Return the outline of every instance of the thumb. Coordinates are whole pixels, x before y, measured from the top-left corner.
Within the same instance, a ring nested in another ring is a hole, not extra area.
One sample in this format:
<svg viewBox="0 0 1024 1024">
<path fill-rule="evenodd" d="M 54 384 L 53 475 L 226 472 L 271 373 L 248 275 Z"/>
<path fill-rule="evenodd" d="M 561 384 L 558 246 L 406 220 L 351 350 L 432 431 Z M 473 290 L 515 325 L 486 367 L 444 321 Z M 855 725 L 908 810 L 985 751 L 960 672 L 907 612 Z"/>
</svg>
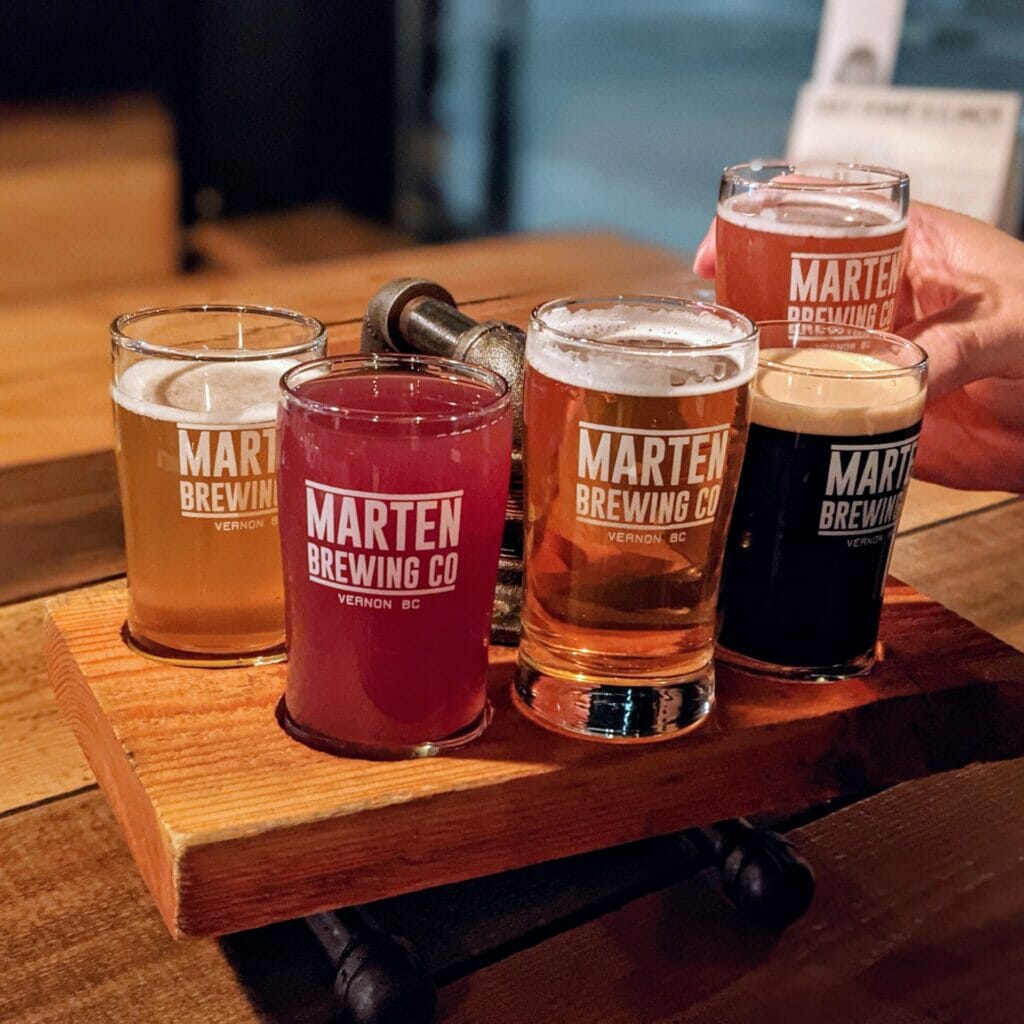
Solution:
<svg viewBox="0 0 1024 1024">
<path fill-rule="evenodd" d="M 716 272 L 716 220 L 713 219 L 706 234 L 697 249 L 693 265 L 693 269 L 696 274 L 705 279 L 710 279 L 714 277 Z"/>
</svg>

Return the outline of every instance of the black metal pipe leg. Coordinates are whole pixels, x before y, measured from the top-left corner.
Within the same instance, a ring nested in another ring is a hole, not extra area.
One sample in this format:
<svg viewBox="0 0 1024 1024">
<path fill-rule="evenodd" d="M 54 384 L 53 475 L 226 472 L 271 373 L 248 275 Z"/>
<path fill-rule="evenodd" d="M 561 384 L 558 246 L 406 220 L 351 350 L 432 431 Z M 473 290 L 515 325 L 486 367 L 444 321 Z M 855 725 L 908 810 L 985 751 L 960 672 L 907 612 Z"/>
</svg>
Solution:
<svg viewBox="0 0 1024 1024">
<path fill-rule="evenodd" d="M 434 1019 L 436 1007 L 436 991 L 432 977 L 424 962 L 410 943 L 377 927 L 365 911 L 352 908 L 308 916 L 304 919 L 337 970 L 334 989 L 341 1024 L 430 1024 Z"/>
<path fill-rule="evenodd" d="M 304 920 L 336 970 L 334 988 L 341 1024 L 427 1024 L 435 1018 L 436 984 L 425 962 L 411 943 L 387 930 L 387 926 L 407 928 L 426 951 L 442 976 L 458 977 L 469 963 L 484 963 L 508 953 L 525 940 L 528 945 L 707 867 L 718 869 L 726 897 L 748 918 L 773 929 L 785 928 L 805 912 L 814 896 L 814 871 L 787 840 L 775 832 L 759 830 L 743 819 L 735 819 L 624 847 L 506 873 L 421 894 L 412 894 L 376 904 L 383 928 L 366 908 L 350 908 L 308 916 Z M 445 919 L 446 940 L 436 949 L 438 913 Z M 483 939 L 476 920 L 483 912 L 490 923 Z M 423 921 L 432 923 L 424 932 Z"/>
<path fill-rule="evenodd" d="M 724 894 L 745 916 L 769 928 L 783 929 L 798 919 L 808 908 L 813 898 L 815 881 L 812 868 L 787 839 L 775 832 L 758 830 L 744 819 L 733 819 L 704 828 L 687 830 L 684 837 L 700 850 L 719 871 Z"/>
</svg>

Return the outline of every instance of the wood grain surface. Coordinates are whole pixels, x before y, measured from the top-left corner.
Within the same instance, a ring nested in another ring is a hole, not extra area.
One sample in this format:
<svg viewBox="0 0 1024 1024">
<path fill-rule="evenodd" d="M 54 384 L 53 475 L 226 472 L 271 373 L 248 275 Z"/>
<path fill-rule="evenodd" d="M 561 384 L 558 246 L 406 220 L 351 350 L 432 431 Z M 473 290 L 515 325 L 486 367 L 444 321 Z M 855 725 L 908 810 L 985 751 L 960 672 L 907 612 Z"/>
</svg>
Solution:
<svg viewBox="0 0 1024 1024">
<path fill-rule="evenodd" d="M 0 602 L 20 600 L 116 575 L 124 571 L 123 531 L 115 461 L 111 450 L 51 461 L 0 469 Z"/>
<path fill-rule="evenodd" d="M 1024 974 L 1019 967 L 1024 943 L 1024 879 L 1018 855 L 1024 844 L 1024 818 L 1007 798 L 1024 790 L 1024 761 L 978 766 L 898 786 L 789 835 L 816 868 L 816 898 L 806 916 L 779 937 L 746 921 L 727 904 L 708 874 L 651 896 L 455 983 L 441 993 L 441 1019 L 450 1024 L 540 1024 L 788 1024 L 824 1021 L 845 1024 L 1016 1024 L 1024 998 Z"/>
<path fill-rule="evenodd" d="M 59 712 L 47 678 L 42 648 L 45 611 L 43 601 L 36 600 L 0 607 L 0 787 L 0 815 L 39 801 L 50 799 L 95 783 L 69 725 Z"/>
<path fill-rule="evenodd" d="M 930 529 L 900 538 L 894 548 L 892 569 L 925 593 L 959 612 L 1011 645 L 1024 650 L 1024 500 L 1018 498 L 971 515 L 944 522 Z"/>
<path fill-rule="evenodd" d="M 682 742 L 622 750 L 557 737 L 528 723 L 510 708 L 507 695 L 514 651 L 492 651 L 492 692 L 497 719 L 485 737 L 456 755 L 420 762 L 380 763 L 328 757 L 289 740 L 274 723 L 273 707 L 284 686 L 283 666 L 207 672 L 162 665 L 133 655 L 120 640 L 125 595 L 112 587 L 83 591 L 51 602 L 47 652 L 51 681 L 173 934 L 222 933 L 318 910 L 468 878 L 760 810 L 800 807 L 845 792 L 861 791 L 982 758 L 1010 756 L 1024 752 L 1024 657 L 907 587 L 892 584 L 883 625 L 886 658 L 871 676 L 825 687 L 797 687 L 720 672 L 719 709 L 706 728 Z"/>
<path fill-rule="evenodd" d="M 949 488 L 919 480 L 912 480 L 908 489 L 907 498 L 900 517 L 899 530 L 900 534 L 916 531 L 1017 499 L 1016 495 L 1005 492 L 985 491 L 967 491 Z"/>
<path fill-rule="evenodd" d="M 249 1002 L 216 943 L 171 943 L 112 821 L 112 815 L 102 796 L 94 791 L 0 820 L 0 1021 L 11 1024 L 131 1024 L 137 1022 L 176 1024 L 252 1024 L 263 1019 Z"/>
<path fill-rule="evenodd" d="M 680 290 L 693 283 L 693 275 L 680 266 L 678 255 L 606 235 L 512 237 L 383 253 L 358 259 L 261 270 L 235 276 L 210 274 L 168 279 L 157 283 L 99 290 L 79 299 L 7 307 L 0 342 L 0 449 L 6 466 L 104 450 L 113 444 L 109 395 L 109 323 L 119 313 L 148 306 L 193 302 L 247 302 L 298 309 L 331 324 L 358 324 L 372 295 L 387 281 L 398 276 L 427 276 L 441 281 L 460 303 L 499 297 L 523 297 L 513 306 L 522 318 L 537 301 L 580 289 L 600 293 L 608 289 L 642 289 L 653 275 L 677 279 Z M 40 368 L 39 352 L 49 354 L 44 373 Z"/>
</svg>

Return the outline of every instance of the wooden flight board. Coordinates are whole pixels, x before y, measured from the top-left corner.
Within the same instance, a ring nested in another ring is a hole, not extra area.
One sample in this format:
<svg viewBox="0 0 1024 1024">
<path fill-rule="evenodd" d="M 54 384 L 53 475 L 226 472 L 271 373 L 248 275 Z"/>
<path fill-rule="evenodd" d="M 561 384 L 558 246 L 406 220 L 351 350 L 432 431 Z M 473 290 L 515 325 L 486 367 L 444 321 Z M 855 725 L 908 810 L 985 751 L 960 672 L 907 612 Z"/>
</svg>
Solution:
<svg viewBox="0 0 1024 1024">
<path fill-rule="evenodd" d="M 840 794 L 867 790 L 978 760 L 994 760 L 1024 754 L 1024 656 L 908 586 L 891 580 L 883 620 L 884 659 L 869 677 L 828 685 L 787 684 L 719 670 L 718 709 L 702 729 L 676 741 L 623 748 L 563 738 L 527 722 L 509 704 L 514 651 L 493 649 L 490 682 L 497 715 L 486 736 L 458 752 L 435 759 L 386 763 L 334 758 L 291 741 L 275 722 L 274 708 L 284 686 L 284 666 L 213 671 L 161 665 L 133 654 L 120 640 L 126 602 L 123 587 L 90 587 L 50 602 L 46 653 L 51 681 L 171 933 L 178 937 L 227 933 L 338 906 L 360 903 L 745 814 L 802 807 Z"/>
</svg>

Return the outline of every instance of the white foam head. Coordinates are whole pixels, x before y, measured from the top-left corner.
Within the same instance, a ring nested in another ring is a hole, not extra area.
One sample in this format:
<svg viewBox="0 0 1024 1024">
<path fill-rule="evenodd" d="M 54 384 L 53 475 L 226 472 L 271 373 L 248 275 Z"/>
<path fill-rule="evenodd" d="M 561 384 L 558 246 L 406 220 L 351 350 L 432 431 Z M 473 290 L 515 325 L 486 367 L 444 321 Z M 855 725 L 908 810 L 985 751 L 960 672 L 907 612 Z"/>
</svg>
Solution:
<svg viewBox="0 0 1024 1024">
<path fill-rule="evenodd" d="M 124 371 L 112 387 L 112 397 L 118 405 L 138 415 L 157 420 L 239 425 L 273 421 L 276 415 L 279 381 L 282 374 L 299 361 L 291 358 L 250 361 L 182 361 L 170 359 L 153 358 L 140 360 Z"/>
<path fill-rule="evenodd" d="M 532 319 L 527 336 L 526 355 L 528 364 L 543 375 L 567 385 L 615 394 L 648 397 L 681 397 L 707 394 L 732 389 L 751 379 L 755 371 L 757 355 L 756 335 L 751 337 L 741 327 L 706 309 L 624 303 L 600 308 L 553 306 L 542 311 L 541 320 Z"/>
<path fill-rule="evenodd" d="M 833 193 L 774 188 L 769 185 L 759 190 L 737 194 L 718 202 L 717 217 L 734 225 L 763 232 L 808 238 L 863 238 L 894 234 L 905 229 L 906 221 L 896 204 L 869 193 Z"/>
</svg>

